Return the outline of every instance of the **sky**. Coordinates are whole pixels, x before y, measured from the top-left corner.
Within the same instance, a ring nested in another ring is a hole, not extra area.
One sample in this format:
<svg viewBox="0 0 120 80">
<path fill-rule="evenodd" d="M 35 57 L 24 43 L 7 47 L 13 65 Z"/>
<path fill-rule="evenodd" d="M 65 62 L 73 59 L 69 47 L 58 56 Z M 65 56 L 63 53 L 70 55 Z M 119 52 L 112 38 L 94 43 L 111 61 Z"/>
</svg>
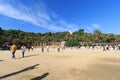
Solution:
<svg viewBox="0 0 120 80">
<path fill-rule="evenodd" d="M 97 29 L 104 33 L 109 33 L 120 34 L 120 0 L 0 0 L 0 27 L 5 30 L 13 29 L 17 30 L 21 30 L 27 32 L 32 32 L 36 33 L 40 32 L 41 33 L 52 32 L 56 32 L 73 31 L 71 32 L 77 31 L 80 29 L 84 29 L 86 33 L 87 32 L 91 32 L 90 33 Z"/>
</svg>

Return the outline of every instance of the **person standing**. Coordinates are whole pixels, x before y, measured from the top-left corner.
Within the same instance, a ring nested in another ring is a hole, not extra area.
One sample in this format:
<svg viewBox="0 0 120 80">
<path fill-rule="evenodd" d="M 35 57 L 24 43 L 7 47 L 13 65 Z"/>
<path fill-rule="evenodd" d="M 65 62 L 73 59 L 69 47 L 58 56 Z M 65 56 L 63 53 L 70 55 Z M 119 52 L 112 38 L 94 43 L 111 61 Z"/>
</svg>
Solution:
<svg viewBox="0 0 120 80">
<path fill-rule="evenodd" d="M 30 52 L 30 46 L 28 46 L 28 52 Z"/>
<path fill-rule="evenodd" d="M 47 46 L 47 52 L 49 52 L 49 46 Z"/>
<path fill-rule="evenodd" d="M 33 52 L 34 47 L 32 45 L 31 49 Z"/>
<path fill-rule="evenodd" d="M 42 45 L 42 52 L 44 52 L 44 47 Z"/>
<path fill-rule="evenodd" d="M 93 43 L 92 48 L 94 51 L 95 46 Z"/>
<path fill-rule="evenodd" d="M 58 46 L 57 51 L 60 52 L 60 46 Z"/>
<path fill-rule="evenodd" d="M 12 54 L 12 58 L 15 58 L 15 53 L 17 49 L 17 47 L 14 43 L 11 47 Z"/>
<path fill-rule="evenodd" d="M 24 45 L 21 47 L 22 55 L 23 59 L 24 57 L 24 55 L 26 48 Z"/>
</svg>

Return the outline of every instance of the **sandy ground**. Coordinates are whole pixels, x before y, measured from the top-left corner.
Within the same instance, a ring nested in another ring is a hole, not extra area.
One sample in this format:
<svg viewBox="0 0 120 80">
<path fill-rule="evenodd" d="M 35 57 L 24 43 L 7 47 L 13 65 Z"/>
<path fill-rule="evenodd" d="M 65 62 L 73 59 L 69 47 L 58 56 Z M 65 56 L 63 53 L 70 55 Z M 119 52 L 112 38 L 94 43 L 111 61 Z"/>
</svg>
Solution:
<svg viewBox="0 0 120 80">
<path fill-rule="evenodd" d="M 51 49 L 50 47 L 50 52 L 45 51 L 42 54 L 41 49 L 36 48 L 38 49 L 34 49 L 34 51 L 29 51 L 31 52 L 26 51 L 25 53 L 25 57 L 24 58 L 20 57 L 22 56 L 21 51 L 17 50 L 16 53 L 16 59 L 12 59 L 11 56 L 11 52 L 9 51 L 0 51 L 0 80 L 120 80 L 120 51 L 116 50 L 104 51 L 101 50 L 103 49 L 94 49 L 96 50 L 88 49 L 83 49 L 85 48 L 79 49 L 68 49 L 62 50 L 59 52 L 57 52 L 57 49 Z"/>
</svg>

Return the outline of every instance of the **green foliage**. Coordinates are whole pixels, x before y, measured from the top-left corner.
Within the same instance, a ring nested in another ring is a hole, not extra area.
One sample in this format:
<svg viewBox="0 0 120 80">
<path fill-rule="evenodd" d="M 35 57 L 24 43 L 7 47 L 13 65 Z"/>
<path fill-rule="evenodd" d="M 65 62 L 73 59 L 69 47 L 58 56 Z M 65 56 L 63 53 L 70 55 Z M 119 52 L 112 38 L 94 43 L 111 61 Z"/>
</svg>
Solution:
<svg viewBox="0 0 120 80">
<path fill-rule="evenodd" d="M 68 46 L 77 46 L 81 44 L 79 44 L 80 42 L 85 44 L 82 45 L 86 45 L 89 46 L 93 43 L 106 43 L 119 44 L 120 42 L 120 35 L 116 35 L 111 33 L 109 34 L 105 34 L 100 31 L 101 30 L 96 30 L 92 32 L 94 33 L 88 33 L 84 32 L 84 29 L 80 29 L 72 34 L 71 34 L 68 32 L 59 32 L 55 33 L 49 32 L 42 34 L 44 33 L 37 33 L 29 32 L 25 32 L 18 30 L 3 30 L 0 26 L 0 45 L 8 44 L 10 42 L 14 43 L 18 45 L 20 45 L 24 44 L 29 46 L 33 45 L 36 46 L 40 46 L 37 44 L 41 43 L 48 44 L 46 45 L 51 44 L 48 42 L 58 43 L 56 42 L 66 41 L 65 45 Z"/>
<path fill-rule="evenodd" d="M 4 32 L 0 26 L 0 36 L 3 35 L 3 31 Z"/>
<path fill-rule="evenodd" d="M 65 46 L 79 46 L 80 45 L 79 41 L 73 39 L 73 40 L 66 41 Z"/>
</svg>

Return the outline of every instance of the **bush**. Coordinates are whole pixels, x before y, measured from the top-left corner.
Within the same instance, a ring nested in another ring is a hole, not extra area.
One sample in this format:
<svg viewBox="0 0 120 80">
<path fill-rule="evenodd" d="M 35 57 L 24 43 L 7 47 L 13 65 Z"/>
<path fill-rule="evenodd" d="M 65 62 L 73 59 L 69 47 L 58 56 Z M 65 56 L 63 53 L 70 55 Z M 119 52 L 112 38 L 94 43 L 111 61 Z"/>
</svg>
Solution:
<svg viewBox="0 0 120 80">
<path fill-rule="evenodd" d="M 65 46 L 72 46 L 70 47 L 75 46 L 79 46 L 80 45 L 79 41 L 75 40 L 68 40 L 70 41 L 66 41 Z"/>
</svg>

